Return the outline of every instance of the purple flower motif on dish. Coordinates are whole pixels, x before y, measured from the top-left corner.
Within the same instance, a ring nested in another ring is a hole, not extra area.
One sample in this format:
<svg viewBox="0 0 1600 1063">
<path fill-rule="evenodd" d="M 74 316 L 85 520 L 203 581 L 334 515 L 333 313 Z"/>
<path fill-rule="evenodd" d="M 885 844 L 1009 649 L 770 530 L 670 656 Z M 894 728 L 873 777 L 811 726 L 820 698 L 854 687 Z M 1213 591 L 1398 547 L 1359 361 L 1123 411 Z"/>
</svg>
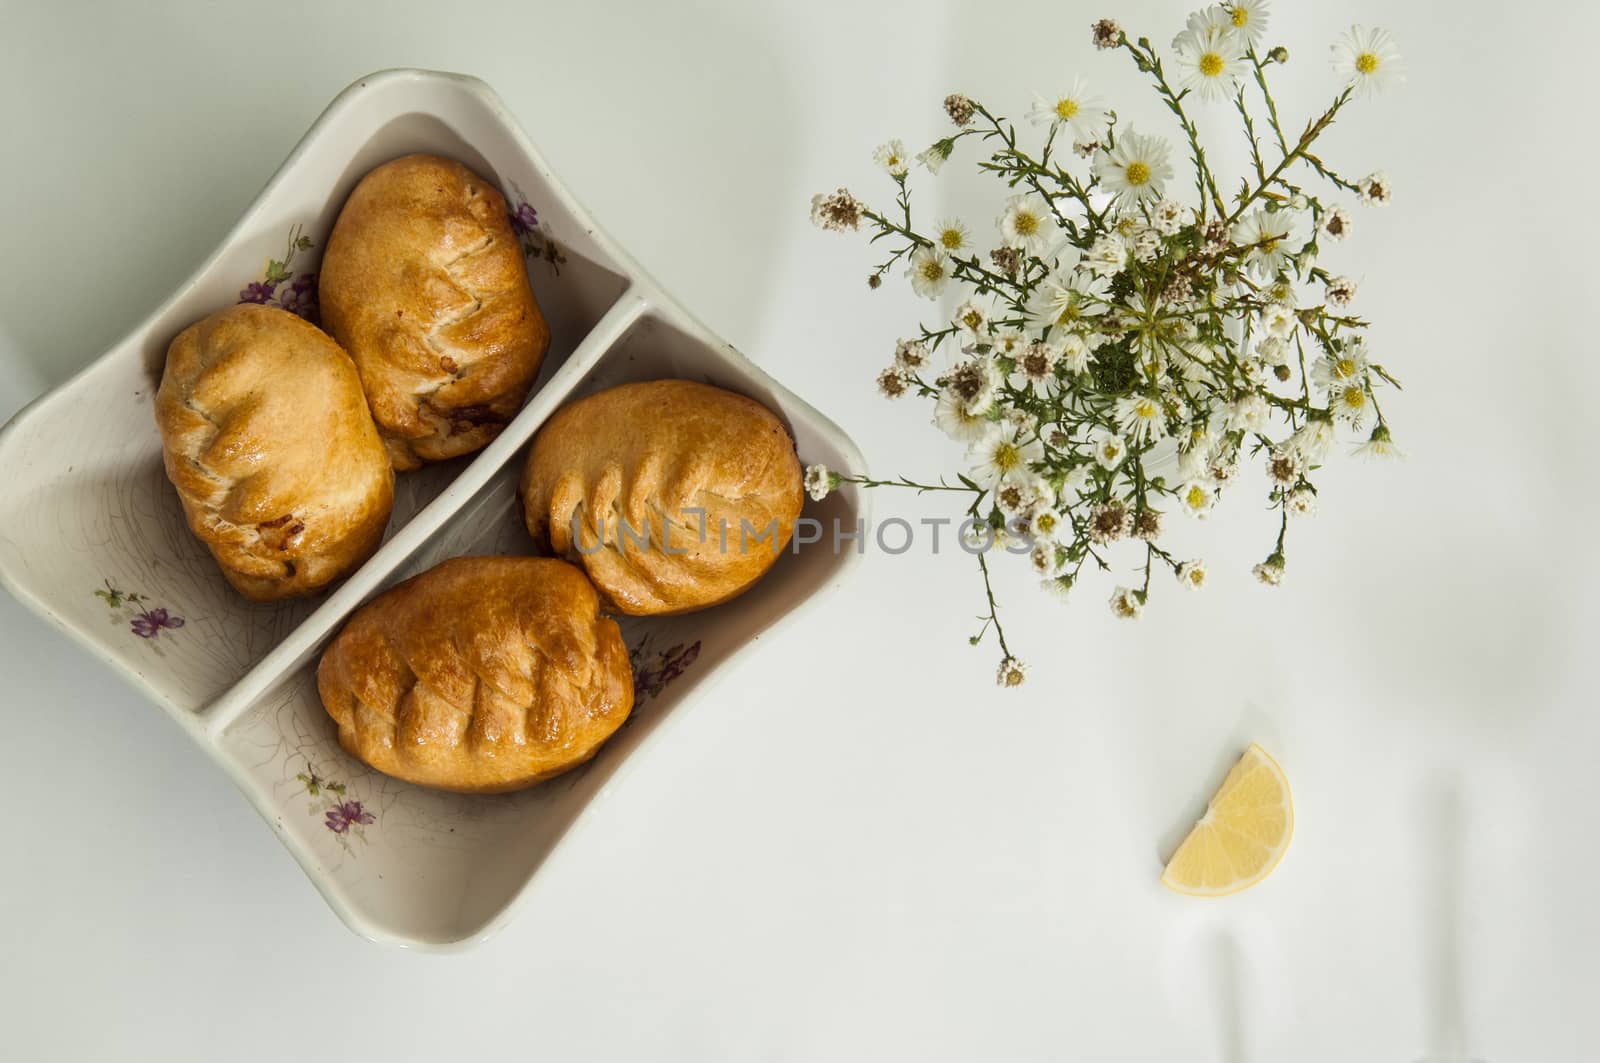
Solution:
<svg viewBox="0 0 1600 1063">
<path fill-rule="evenodd" d="M 303 273 L 295 276 L 293 280 L 279 292 L 278 297 L 280 306 L 285 310 L 309 320 L 315 316 L 317 309 L 316 273 Z"/>
<path fill-rule="evenodd" d="M 184 617 L 171 615 L 165 607 L 157 607 L 134 616 L 130 622 L 131 630 L 142 639 L 157 639 L 162 629 L 175 630 L 184 626 L 185 622 Z"/>
<path fill-rule="evenodd" d="M 655 654 L 653 661 L 646 662 L 645 656 L 647 642 L 634 649 L 631 656 L 634 667 L 634 693 L 636 703 L 659 696 L 667 685 L 682 675 L 697 658 L 702 647 L 699 640 L 687 646 L 678 644 L 665 651 Z"/>
<path fill-rule="evenodd" d="M 375 822 L 375 816 L 364 809 L 360 800 L 349 800 L 336 803 L 326 811 L 325 826 L 333 833 L 342 835 L 348 833 L 353 826 L 369 825 Z"/>
<path fill-rule="evenodd" d="M 270 304 L 275 296 L 276 284 L 272 282 L 258 282 L 250 282 L 239 294 L 239 303 Z"/>
<path fill-rule="evenodd" d="M 531 204 L 524 202 L 519 204 L 516 210 L 511 216 L 511 222 L 515 231 L 521 235 L 529 235 L 539 224 L 537 213 Z"/>
</svg>

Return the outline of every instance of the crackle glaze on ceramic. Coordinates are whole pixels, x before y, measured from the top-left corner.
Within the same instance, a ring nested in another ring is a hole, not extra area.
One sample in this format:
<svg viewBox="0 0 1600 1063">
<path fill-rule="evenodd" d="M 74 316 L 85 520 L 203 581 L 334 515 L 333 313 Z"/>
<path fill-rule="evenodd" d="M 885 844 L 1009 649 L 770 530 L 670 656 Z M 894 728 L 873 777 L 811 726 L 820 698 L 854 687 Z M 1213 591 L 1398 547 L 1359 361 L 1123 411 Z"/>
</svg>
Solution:
<svg viewBox="0 0 1600 1063">
<path fill-rule="evenodd" d="M 400 69 L 371 75 L 347 88 L 315 123 L 221 247 L 146 323 L 76 377 L 23 410 L 0 433 L 0 464 L 12 472 L 0 493 L 0 579 L 12 594 L 85 645 L 161 706 L 233 777 L 341 917 L 366 937 L 402 944 L 441 948 L 480 939 L 509 917 L 538 871 L 612 778 L 742 646 L 843 577 L 858 555 L 818 548 L 789 553 L 754 590 L 726 605 L 690 616 L 621 622 L 635 669 L 636 703 L 632 718 L 588 765 L 518 794 L 459 796 L 410 786 L 373 772 L 342 751 L 314 690 L 315 656 L 352 610 L 384 589 L 450 556 L 531 551 L 514 501 L 525 444 L 548 414 L 572 397 L 625 381 L 671 376 L 708 381 L 751 396 L 777 411 L 793 430 L 802 460 L 860 470 L 860 454 L 838 428 L 697 323 L 615 246 L 560 184 L 488 87 L 471 77 Z M 180 329 L 215 310 L 240 300 L 275 305 L 316 321 L 315 278 L 323 241 L 355 181 L 379 163 L 418 150 L 455 157 L 498 184 L 506 196 L 553 339 L 537 388 L 501 436 L 479 453 L 397 476 L 394 512 L 381 550 L 327 594 L 298 602 L 254 606 L 231 591 L 205 548 L 187 531 L 176 495 L 164 476 L 152 405 L 167 345 Z M 852 525 L 865 515 L 859 495 L 847 488 L 805 514 Z"/>
</svg>

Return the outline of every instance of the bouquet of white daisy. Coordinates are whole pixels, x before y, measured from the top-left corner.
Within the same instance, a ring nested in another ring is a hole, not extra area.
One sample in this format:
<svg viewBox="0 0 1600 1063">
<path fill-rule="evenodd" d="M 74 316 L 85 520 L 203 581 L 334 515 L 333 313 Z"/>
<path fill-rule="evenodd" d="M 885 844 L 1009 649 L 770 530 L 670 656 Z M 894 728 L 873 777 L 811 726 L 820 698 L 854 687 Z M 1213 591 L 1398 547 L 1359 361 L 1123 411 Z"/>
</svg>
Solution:
<svg viewBox="0 0 1600 1063">
<path fill-rule="evenodd" d="M 868 232 L 889 251 L 867 279 L 872 289 L 899 268 L 919 295 L 938 300 L 954 285 L 963 298 L 952 317 L 901 341 L 876 383 L 886 397 L 930 400 L 938 428 L 969 445 L 969 468 L 954 482 L 883 481 L 812 466 L 806 480 L 815 498 L 843 482 L 969 493 L 965 533 L 982 573 L 989 608 L 974 645 L 994 631 L 1002 656 L 997 678 L 1004 687 L 1021 684 L 1026 670 L 1008 644 L 998 615 L 984 546 L 1026 556 L 1047 589 L 1066 592 L 1092 568 L 1108 571 L 1107 547 L 1126 538 L 1142 547 L 1142 579 L 1114 589 L 1109 602 L 1117 617 L 1137 618 L 1149 598 L 1153 571 L 1168 570 L 1189 590 L 1207 582 L 1204 560 L 1176 556 L 1161 544 L 1167 512 L 1204 517 L 1237 479 L 1241 461 L 1262 463 L 1277 524 L 1275 542 L 1253 573 L 1266 585 L 1282 581 L 1289 521 L 1316 508 L 1315 473 L 1343 439 L 1365 456 L 1397 454 L 1378 396 L 1383 385 L 1399 386 L 1367 349 L 1365 321 L 1350 312 L 1357 284 L 1318 265 L 1319 248 L 1349 236 L 1354 221 L 1341 193 L 1369 206 L 1388 202 L 1391 188 L 1383 172 L 1349 180 L 1312 151 L 1317 139 L 1353 101 L 1399 78 L 1398 54 L 1387 32 L 1356 27 L 1333 48 L 1334 68 L 1345 81 L 1330 105 L 1295 134 L 1282 117 L 1268 83 L 1273 68 L 1289 60 L 1284 47 L 1263 48 L 1265 0 L 1236 0 L 1196 12 L 1173 42 L 1176 82 L 1148 38 L 1132 39 L 1111 19 L 1092 25 L 1094 46 L 1127 53 L 1176 120 L 1192 174 L 1187 200 L 1178 188 L 1172 144 L 1128 127 L 1078 80 L 1059 96 L 1038 99 L 1030 116 L 1042 130 L 1037 148 L 1024 147 L 1013 124 L 970 97 L 951 94 L 943 104 L 957 130 L 914 157 L 935 175 L 968 141 L 979 149 L 976 163 L 1010 190 L 993 234 L 981 241 L 958 219 L 921 229 L 912 217 L 909 154 L 892 140 L 874 155 L 897 189 L 892 208 L 877 210 L 844 189 L 812 200 L 812 220 L 826 230 Z M 1197 102 L 1234 110 L 1248 140 L 1250 170 L 1226 196 L 1187 109 Z"/>
</svg>

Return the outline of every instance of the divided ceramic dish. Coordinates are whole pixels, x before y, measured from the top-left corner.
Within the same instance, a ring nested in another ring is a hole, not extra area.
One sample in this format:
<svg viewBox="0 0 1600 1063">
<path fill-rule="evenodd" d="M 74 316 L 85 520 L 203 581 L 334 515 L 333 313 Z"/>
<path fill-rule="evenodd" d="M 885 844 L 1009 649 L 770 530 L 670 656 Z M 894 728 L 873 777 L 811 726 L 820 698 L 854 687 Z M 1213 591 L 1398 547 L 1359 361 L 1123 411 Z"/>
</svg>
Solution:
<svg viewBox="0 0 1600 1063">
<path fill-rule="evenodd" d="M 337 97 L 300 142 L 220 248 L 147 322 L 76 377 L 20 412 L 0 433 L 0 465 L 12 471 L 0 494 L 0 582 L 21 601 L 74 637 L 164 708 L 239 785 L 339 915 L 365 937 L 401 944 L 442 947 L 480 939 L 509 917 L 538 870 L 611 780 L 742 646 L 842 579 L 859 555 L 825 541 L 788 552 L 752 590 L 727 605 L 681 617 L 621 621 L 636 671 L 634 716 L 587 766 L 520 793 L 500 796 L 452 795 L 411 786 L 373 772 L 342 751 L 314 690 L 316 655 L 350 612 L 380 591 L 450 556 L 532 552 L 513 499 L 526 443 L 548 414 L 575 396 L 628 380 L 677 377 L 706 381 L 756 398 L 787 421 L 803 461 L 859 470 L 861 457 L 843 432 L 690 317 L 599 229 L 553 175 L 492 91 L 476 78 L 399 69 L 362 78 Z M 164 477 L 152 403 L 167 346 L 178 331 L 211 311 L 242 300 L 269 302 L 313 317 L 320 246 L 359 177 L 385 160 L 419 150 L 454 157 L 499 185 L 511 207 L 553 340 L 537 386 L 517 418 L 480 453 L 397 477 L 395 506 L 384 547 L 331 592 L 295 604 L 251 605 L 228 588 L 207 551 L 187 530 L 176 494 Z M 866 516 L 859 495 L 847 489 L 805 509 L 804 516 L 850 529 Z"/>
</svg>

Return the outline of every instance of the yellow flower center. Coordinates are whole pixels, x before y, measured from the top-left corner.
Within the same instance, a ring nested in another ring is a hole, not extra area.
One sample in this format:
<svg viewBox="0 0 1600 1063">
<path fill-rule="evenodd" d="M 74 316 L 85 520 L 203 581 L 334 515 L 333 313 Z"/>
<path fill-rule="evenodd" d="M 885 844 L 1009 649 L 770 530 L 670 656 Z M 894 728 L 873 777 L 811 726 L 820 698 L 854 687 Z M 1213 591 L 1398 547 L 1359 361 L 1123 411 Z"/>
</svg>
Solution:
<svg viewBox="0 0 1600 1063">
<path fill-rule="evenodd" d="M 931 282 L 941 280 L 944 275 L 943 267 L 938 260 L 930 258 L 923 263 L 920 272 L 923 279 Z"/>
<path fill-rule="evenodd" d="M 1022 672 L 1016 669 L 1012 669 L 1007 671 L 1004 684 L 1008 687 L 1013 687 L 1021 685 L 1024 681 L 1024 676 Z"/>
<path fill-rule="evenodd" d="M 1102 454 L 1105 461 L 1115 461 L 1120 454 L 1120 448 L 1114 444 L 1108 442 L 1102 449 Z"/>
<path fill-rule="evenodd" d="M 1004 472 L 1008 472 L 1020 466 L 1020 456 L 1016 447 L 1008 442 L 1003 442 L 996 447 L 993 453 L 993 462 L 994 466 Z"/>
<path fill-rule="evenodd" d="M 1375 72 L 1380 64 L 1379 58 L 1373 52 L 1363 52 L 1357 57 L 1355 65 L 1357 71 L 1364 75 L 1369 75 Z"/>
<path fill-rule="evenodd" d="M 1216 77 L 1222 74 L 1225 68 L 1225 63 L 1221 56 L 1213 52 L 1207 52 L 1202 55 L 1199 61 L 1198 67 L 1201 74 L 1207 77 Z"/>
<path fill-rule="evenodd" d="M 1134 411 L 1139 418 L 1147 420 L 1154 418 L 1157 413 L 1157 407 L 1155 403 L 1148 399 L 1143 399 L 1135 406 Z"/>
<path fill-rule="evenodd" d="M 1069 121 L 1079 112 L 1080 107 L 1077 101 L 1069 98 L 1058 99 L 1054 109 L 1057 117 L 1060 121 Z"/>
<path fill-rule="evenodd" d="M 1203 507 L 1206 501 L 1207 496 L 1205 490 L 1199 485 L 1192 485 L 1185 496 L 1185 502 L 1188 507 L 1192 509 L 1199 509 Z"/>
<path fill-rule="evenodd" d="M 1024 236 L 1031 236 L 1037 231 L 1039 223 L 1037 217 L 1030 213 L 1020 212 L 1015 216 L 1014 226 L 1018 234 Z"/>
<path fill-rule="evenodd" d="M 1261 250 L 1265 253 L 1269 253 L 1274 252 L 1282 241 L 1282 237 L 1271 236 L 1263 238 L 1260 244 Z"/>
<path fill-rule="evenodd" d="M 1205 578 L 1204 570 L 1194 569 L 1188 573 L 1188 579 L 1191 584 L 1197 587 L 1203 585 Z"/>
<path fill-rule="evenodd" d="M 1337 375 L 1342 378 L 1349 378 L 1353 376 L 1355 372 L 1355 366 L 1353 361 L 1347 357 L 1338 359 L 1335 365 Z"/>
<path fill-rule="evenodd" d="M 968 328 L 975 331 L 984 322 L 982 317 L 976 310 L 970 310 L 960 318 L 963 324 Z"/>
<path fill-rule="evenodd" d="M 1242 7 L 1233 7 L 1230 12 L 1232 25 L 1237 28 L 1247 25 L 1249 18 L 1248 11 Z"/>
<path fill-rule="evenodd" d="M 1149 182 L 1151 171 L 1149 165 L 1142 161 L 1132 161 L 1125 169 L 1125 178 L 1130 185 L 1141 186 Z"/>
<path fill-rule="evenodd" d="M 949 250 L 958 250 L 962 247 L 964 242 L 961 230 L 954 228 L 947 228 L 940 235 L 940 242 L 943 247 Z"/>
<path fill-rule="evenodd" d="M 1347 407 L 1353 410 L 1358 410 L 1364 407 L 1366 400 L 1364 389 L 1358 386 L 1351 386 L 1344 390 L 1342 400 Z"/>
</svg>

